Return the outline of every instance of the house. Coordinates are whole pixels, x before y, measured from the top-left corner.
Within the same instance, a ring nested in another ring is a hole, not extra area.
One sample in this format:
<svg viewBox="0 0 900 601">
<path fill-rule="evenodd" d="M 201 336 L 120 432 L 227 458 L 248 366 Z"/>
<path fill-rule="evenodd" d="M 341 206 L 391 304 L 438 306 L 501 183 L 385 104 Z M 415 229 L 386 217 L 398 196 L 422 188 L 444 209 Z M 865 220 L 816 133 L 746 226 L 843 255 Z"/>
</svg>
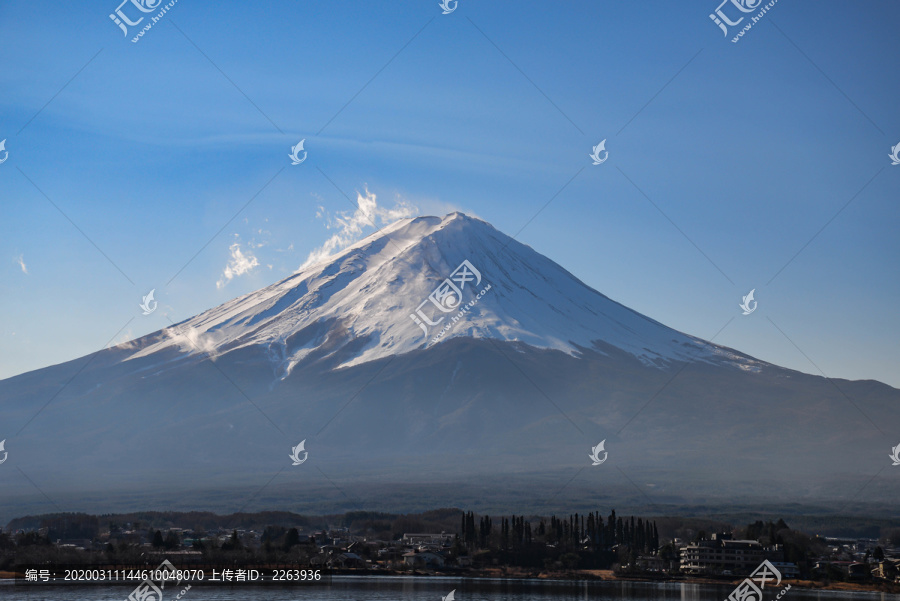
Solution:
<svg viewBox="0 0 900 601">
<path fill-rule="evenodd" d="M 839 571 L 846 575 L 849 574 L 849 566 L 854 562 L 839 560 L 823 560 L 821 559 L 814 564 L 814 571 L 828 574 L 833 571 Z"/>
<path fill-rule="evenodd" d="M 353 552 L 365 557 L 370 557 L 378 553 L 380 545 L 377 541 L 357 540 L 347 546 L 347 551 Z"/>
<path fill-rule="evenodd" d="M 659 572 L 664 570 L 665 566 L 665 563 L 662 558 L 656 556 L 640 555 L 635 562 L 635 566 L 643 570 Z"/>
<path fill-rule="evenodd" d="M 879 579 L 890 580 L 894 580 L 900 577 L 900 559 L 885 558 L 886 559 L 877 563 L 875 567 L 871 571 L 872 576 Z"/>
<path fill-rule="evenodd" d="M 346 548 L 340 545 L 330 544 L 326 544 L 319 547 L 319 553 L 326 554 L 329 558 L 343 552 L 346 551 Z"/>
<path fill-rule="evenodd" d="M 408 552 L 403 555 L 404 562 L 411 567 L 444 567 L 444 558 L 438 554 L 425 551 L 427 552 Z"/>
<path fill-rule="evenodd" d="M 359 568 L 366 567 L 366 563 L 364 559 L 355 553 L 349 552 L 338 554 L 332 561 L 332 565 L 336 567 L 347 568 Z"/>
<path fill-rule="evenodd" d="M 867 580 L 870 576 L 870 572 L 867 564 L 854 562 L 848 566 L 848 574 L 849 580 Z"/>
<path fill-rule="evenodd" d="M 443 532 L 439 534 L 429 533 L 404 533 L 402 540 L 404 544 L 412 546 L 419 545 L 437 545 L 435 546 L 450 545 L 454 536 Z"/>
<path fill-rule="evenodd" d="M 783 579 L 796 579 L 800 576 L 798 567 L 794 562 L 775 561 L 771 561 L 772 565 L 781 573 Z"/>
<path fill-rule="evenodd" d="M 56 545 L 61 548 L 74 548 L 80 550 L 88 549 L 92 548 L 92 539 L 57 539 Z"/>
</svg>

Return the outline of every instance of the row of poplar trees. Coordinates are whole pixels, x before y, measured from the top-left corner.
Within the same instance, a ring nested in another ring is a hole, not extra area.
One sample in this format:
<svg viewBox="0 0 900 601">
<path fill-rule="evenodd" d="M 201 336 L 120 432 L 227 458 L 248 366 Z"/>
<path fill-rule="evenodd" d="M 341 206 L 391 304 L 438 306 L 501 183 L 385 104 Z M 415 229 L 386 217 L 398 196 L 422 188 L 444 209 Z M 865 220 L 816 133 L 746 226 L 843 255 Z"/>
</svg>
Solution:
<svg viewBox="0 0 900 601">
<path fill-rule="evenodd" d="M 475 512 L 463 513 L 461 524 L 460 540 L 467 549 L 484 549 L 494 547 L 504 551 L 526 548 L 536 541 L 557 546 L 562 549 L 604 551 L 625 547 L 634 554 L 655 553 L 659 550 L 659 537 L 656 523 L 632 516 L 624 519 L 617 516 L 613 509 L 605 521 L 598 511 L 585 515 L 576 513 L 564 518 L 550 517 L 549 523 L 542 517 L 535 526 L 523 516 L 500 517 L 500 534 L 494 530 L 493 521 L 490 516 L 478 517 L 477 528 Z"/>
</svg>

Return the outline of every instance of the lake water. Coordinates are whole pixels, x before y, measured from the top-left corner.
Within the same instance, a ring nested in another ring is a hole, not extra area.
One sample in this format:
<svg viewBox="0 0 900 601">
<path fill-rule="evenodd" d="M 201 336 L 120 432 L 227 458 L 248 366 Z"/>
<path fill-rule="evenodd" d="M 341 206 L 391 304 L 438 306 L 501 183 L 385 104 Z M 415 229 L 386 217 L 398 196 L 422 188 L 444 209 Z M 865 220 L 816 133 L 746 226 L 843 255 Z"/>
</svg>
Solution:
<svg viewBox="0 0 900 601">
<path fill-rule="evenodd" d="M 667 601 L 724 601 L 734 587 L 723 585 L 673 583 L 591 582 L 413 577 L 364 577 L 334 576 L 331 586 L 280 588 L 268 586 L 223 588 L 194 587 L 183 594 L 181 601 L 439 601 L 454 588 L 456 601 Z M 0 585 L 0 599 L 38 601 L 125 601 L 133 587 L 118 586 L 34 587 Z M 782 601 L 900 601 L 900 596 L 881 593 L 853 593 L 826 591 L 812 591 L 793 588 L 782 597 Z M 172 601 L 182 589 L 168 589 L 163 601 Z M 766 590 L 765 601 L 772 601 L 779 590 Z"/>
</svg>

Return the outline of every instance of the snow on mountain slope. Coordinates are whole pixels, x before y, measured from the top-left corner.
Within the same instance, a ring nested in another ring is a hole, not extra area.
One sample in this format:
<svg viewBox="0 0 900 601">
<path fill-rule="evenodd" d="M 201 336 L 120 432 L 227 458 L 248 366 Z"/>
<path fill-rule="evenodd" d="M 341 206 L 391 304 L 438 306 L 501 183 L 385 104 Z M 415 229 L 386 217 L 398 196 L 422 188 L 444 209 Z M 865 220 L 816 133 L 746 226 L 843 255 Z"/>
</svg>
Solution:
<svg viewBox="0 0 900 601">
<path fill-rule="evenodd" d="M 282 379 L 311 354 L 340 354 L 342 368 L 439 344 L 456 337 L 490 338 L 558 350 L 577 357 L 583 348 L 595 348 L 602 353 L 603 342 L 633 354 L 646 364 L 661 366 L 669 361 L 693 359 L 710 362 L 727 362 L 751 370 L 763 364 L 733 351 L 678 332 L 622 306 L 583 284 L 560 266 L 480 220 L 456 212 L 443 217 L 421 217 L 399 221 L 322 262 L 312 265 L 277 283 L 204 312 L 160 333 L 137 341 L 140 350 L 129 358 L 149 356 L 174 347 L 188 354 L 207 351 L 216 356 L 249 346 L 262 347 Z M 465 315 L 457 316 L 460 309 L 467 307 Z"/>
</svg>

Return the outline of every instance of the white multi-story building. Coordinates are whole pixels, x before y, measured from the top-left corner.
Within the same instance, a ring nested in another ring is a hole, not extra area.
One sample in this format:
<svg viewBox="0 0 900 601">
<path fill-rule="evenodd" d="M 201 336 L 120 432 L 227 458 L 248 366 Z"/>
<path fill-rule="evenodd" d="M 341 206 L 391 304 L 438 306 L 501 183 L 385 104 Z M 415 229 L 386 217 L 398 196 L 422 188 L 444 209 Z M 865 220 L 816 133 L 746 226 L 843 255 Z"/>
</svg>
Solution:
<svg viewBox="0 0 900 601">
<path fill-rule="evenodd" d="M 713 539 L 695 542 L 680 549 L 681 559 L 680 566 L 682 572 L 693 574 L 717 574 L 748 575 L 759 566 L 766 557 L 766 552 L 764 548 L 757 540 L 732 540 L 729 535 L 713 535 Z"/>
</svg>

